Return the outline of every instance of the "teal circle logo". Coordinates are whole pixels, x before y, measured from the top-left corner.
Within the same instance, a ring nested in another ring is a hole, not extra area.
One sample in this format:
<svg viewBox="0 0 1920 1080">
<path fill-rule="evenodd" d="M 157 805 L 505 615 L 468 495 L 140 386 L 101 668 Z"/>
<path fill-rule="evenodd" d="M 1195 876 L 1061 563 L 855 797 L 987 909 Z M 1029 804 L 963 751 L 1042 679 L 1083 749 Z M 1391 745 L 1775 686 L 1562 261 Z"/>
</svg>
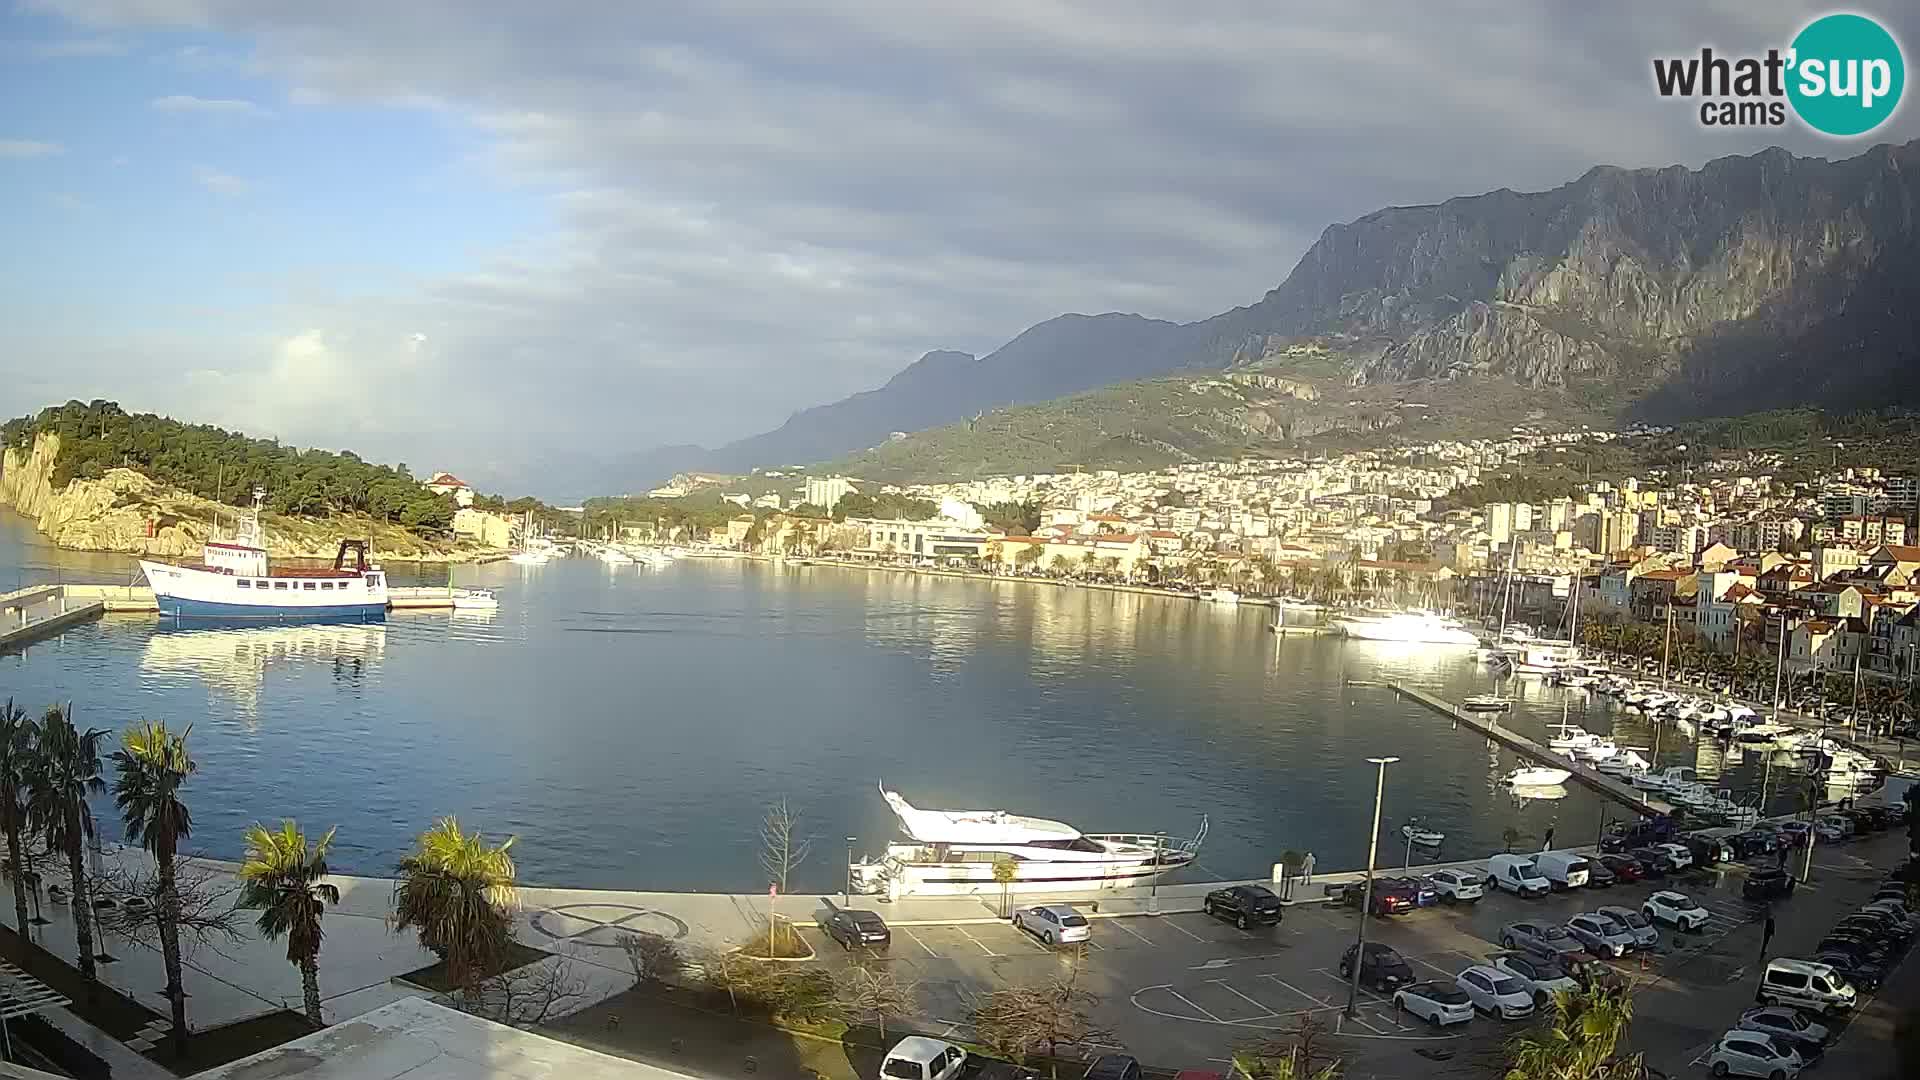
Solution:
<svg viewBox="0 0 1920 1080">
<path fill-rule="evenodd" d="M 1791 66 L 1787 89 L 1789 99 L 1800 119 L 1819 132 L 1835 136 L 1858 136 L 1874 129 L 1887 120 L 1898 106 L 1904 86 L 1904 60 L 1898 44 L 1890 33 L 1873 20 L 1860 15 L 1843 13 L 1824 16 L 1806 25 L 1793 40 Z"/>
</svg>

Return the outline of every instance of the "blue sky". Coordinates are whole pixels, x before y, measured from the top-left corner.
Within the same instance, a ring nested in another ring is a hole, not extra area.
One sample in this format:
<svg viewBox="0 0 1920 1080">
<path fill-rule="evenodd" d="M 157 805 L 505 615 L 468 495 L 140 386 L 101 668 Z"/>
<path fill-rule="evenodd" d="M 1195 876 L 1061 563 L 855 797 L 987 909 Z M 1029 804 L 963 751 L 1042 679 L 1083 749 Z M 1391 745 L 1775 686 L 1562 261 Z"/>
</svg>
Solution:
<svg viewBox="0 0 1920 1080">
<path fill-rule="evenodd" d="M 988 0 L 902 9 L 890 0 L 829 0 L 801 11 L 776 0 L 629 5 L 588 0 L 0 0 L 0 229 L 12 258 L 0 262 L 0 415 L 91 397 L 514 486 L 564 460 L 610 459 L 669 442 L 720 443 L 775 426 L 790 412 L 877 385 L 929 349 L 985 352 L 1059 312 L 1127 311 L 1187 321 L 1252 301 L 1279 283 L 1325 226 L 1379 209 L 1489 190 L 1551 188 L 1596 165 L 1689 165 L 1778 143 L 1797 153 L 1837 157 L 1920 134 L 1912 102 L 1869 141 L 1842 144 L 1796 129 L 1713 131 L 1651 91 L 1650 57 L 1781 45 L 1820 5 L 1796 2 L 1435 5 L 1409 0 L 1275 12 L 1262 0 Z M 1873 6 L 1906 42 L 1920 40 L 1920 13 Z"/>
</svg>

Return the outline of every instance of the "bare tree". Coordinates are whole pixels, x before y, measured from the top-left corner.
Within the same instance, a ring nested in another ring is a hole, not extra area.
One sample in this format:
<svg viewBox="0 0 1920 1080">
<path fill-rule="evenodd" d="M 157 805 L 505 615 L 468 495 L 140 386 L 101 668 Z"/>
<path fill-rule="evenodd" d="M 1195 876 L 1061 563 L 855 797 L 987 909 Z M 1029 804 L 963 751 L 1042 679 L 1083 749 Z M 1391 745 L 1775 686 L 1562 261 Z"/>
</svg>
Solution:
<svg viewBox="0 0 1920 1080">
<path fill-rule="evenodd" d="M 529 1028 L 566 1015 L 587 1003 L 588 980 L 575 972 L 571 958 L 556 956 L 552 959 L 479 980 L 472 994 L 461 993 L 452 1004 L 461 1010 L 510 1026 Z"/>
<path fill-rule="evenodd" d="M 192 857 L 182 857 L 175 863 L 173 888 L 178 909 L 177 931 L 184 946 L 183 955 L 191 955 L 195 947 L 204 946 L 223 956 L 228 956 L 221 946 L 237 945 L 243 938 L 242 926 L 250 921 L 248 913 L 235 908 L 236 891 L 233 879 Z M 98 908 L 97 920 L 103 933 L 158 949 L 160 941 L 160 914 L 164 889 L 156 867 L 141 861 L 108 863 L 93 890 L 94 896 L 115 898 L 112 906 Z"/>
<path fill-rule="evenodd" d="M 886 1040 L 886 1023 L 888 1015 L 909 1014 L 915 1007 L 915 988 L 913 984 L 900 982 L 889 970 L 874 971 L 863 967 L 855 967 L 836 979 L 830 1009 L 835 1017 L 851 1024 L 872 1021 L 878 1028 L 883 1045 Z"/>
<path fill-rule="evenodd" d="M 1237 1048 L 1232 1059 L 1233 1068 L 1249 1080 L 1336 1080 L 1342 1068 L 1341 1062 L 1321 1049 L 1321 1042 L 1326 1033 L 1325 1024 L 1317 1013 L 1307 1013 L 1301 1017 L 1293 1029 L 1274 1036 L 1255 1039 Z"/>
<path fill-rule="evenodd" d="M 761 832 L 762 844 L 761 863 L 771 883 L 783 894 L 789 892 L 789 876 L 804 862 L 810 852 L 812 841 L 800 833 L 801 814 L 790 807 L 784 797 L 769 807 L 764 818 Z"/>
<path fill-rule="evenodd" d="M 1058 1050 L 1063 1046 L 1113 1043 L 1114 1033 L 1097 1025 L 1091 1015 L 1100 997 L 1077 986 L 1077 966 L 1070 975 L 1057 975 L 1038 986 L 1014 987 L 991 992 L 971 1010 L 970 1019 L 983 1046 L 1020 1064 L 1039 1053 L 1049 1058 L 1057 1075 Z"/>
<path fill-rule="evenodd" d="M 657 983 L 680 973 L 685 968 L 685 959 L 674 942 L 660 935 L 642 932 L 631 932 L 619 934 L 618 942 L 639 982 Z"/>
</svg>

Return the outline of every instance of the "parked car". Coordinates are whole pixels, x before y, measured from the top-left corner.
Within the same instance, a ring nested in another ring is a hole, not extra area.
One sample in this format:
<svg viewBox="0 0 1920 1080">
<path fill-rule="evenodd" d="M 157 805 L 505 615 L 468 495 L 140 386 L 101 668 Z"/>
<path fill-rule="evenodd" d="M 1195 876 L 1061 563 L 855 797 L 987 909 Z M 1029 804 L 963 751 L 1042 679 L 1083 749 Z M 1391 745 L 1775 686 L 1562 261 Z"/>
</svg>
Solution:
<svg viewBox="0 0 1920 1080">
<path fill-rule="evenodd" d="M 1836 812 L 1820 815 L 1814 820 L 1816 835 L 1822 825 L 1828 826 L 1839 831 L 1842 840 L 1851 839 L 1855 836 L 1855 823 L 1848 817 L 1840 813 Z"/>
<path fill-rule="evenodd" d="M 1670 863 L 1678 870 L 1684 870 L 1696 864 L 1694 858 L 1687 845 L 1677 842 L 1667 842 L 1651 845 L 1654 849 L 1666 855 Z"/>
<path fill-rule="evenodd" d="M 1864 810 L 1856 809 L 1839 810 L 1839 816 L 1847 820 L 1852 824 L 1854 836 L 1862 836 L 1871 832 L 1878 831 L 1885 826 L 1877 823 L 1875 818 Z"/>
<path fill-rule="evenodd" d="M 1703 928 L 1709 919 L 1709 912 L 1684 894 L 1668 890 L 1663 890 L 1650 895 L 1642 906 L 1642 912 L 1650 921 L 1665 922 L 1679 930 L 1697 931 Z"/>
<path fill-rule="evenodd" d="M 1587 887 L 1591 889 L 1602 889 L 1611 887 L 1619 880 L 1618 876 L 1599 861 L 1590 858 L 1587 862 L 1588 874 Z"/>
<path fill-rule="evenodd" d="M 1737 859 L 1749 859 L 1772 854 L 1777 850 L 1777 835 L 1771 831 L 1765 831 L 1754 829 L 1727 837 L 1727 841 Z"/>
<path fill-rule="evenodd" d="M 1784 871 L 1775 867 L 1758 866 L 1750 868 L 1742 885 L 1742 895 L 1745 899 L 1762 901 L 1792 896 L 1796 883 L 1795 879 Z"/>
<path fill-rule="evenodd" d="M 1887 965 L 1872 962 L 1850 951 L 1836 950 L 1824 950 L 1816 953 L 1812 960 L 1831 968 L 1850 984 L 1865 990 L 1877 990 L 1882 984 L 1887 974 Z"/>
<path fill-rule="evenodd" d="M 1790 849 L 1798 849 L 1806 846 L 1812 827 L 1808 822 L 1796 821 L 1780 822 L 1775 828 L 1782 840 L 1782 845 Z"/>
<path fill-rule="evenodd" d="M 1041 905 L 1017 910 L 1013 918 L 1013 925 L 1032 934 L 1049 945 L 1083 942 L 1090 938 L 1090 925 L 1087 919 L 1068 905 Z"/>
<path fill-rule="evenodd" d="M 1439 894 L 1436 885 L 1425 878 L 1408 876 L 1392 879 L 1399 887 L 1413 894 L 1415 907 L 1429 907 L 1439 903 Z"/>
<path fill-rule="evenodd" d="M 1555 891 L 1583 887 L 1588 883 L 1589 864 L 1586 858 L 1575 853 L 1563 851 L 1546 851 L 1532 857 L 1534 869 L 1548 881 Z"/>
<path fill-rule="evenodd" d="M 1456 987 L 1467 995 L 1476 1009 L 1506 1019 L 1522 1019 L 1532 1015 L 1535 1007 L 1533 996 L 1517 978 L 1490 966 L 1476 965 L 1463 970 L 1456 979 Z"/>
<path fill-rule="evenodd" d="M 1551 883 L 1534 868 L 1530 857 L 1504 853 L 1493 856 L 1489 859 L 1485 884 L 1491 887 L 1495 886 L 1521 896 L 1543 896 L 1551 892 Z"/>
<path fill-rule="evenodd" d="M 1699 833 L 1693 833 L 1682 837 L 1680 842 L 1689 851 L 1694 866 L 1709 867 L 1733 861 L 1735 854 L 1731 846 L 1724 839 Z"/>
<path fill-rule="evenodd" d="M 1857 989 L 1834 968 L 1826 964 L 1794 958 L 1780 957 L 1768 961 L 1756 994 L 1758 1004 L 1779 1004 L 1817 1013 L 1838 1013 L 1851 1009 L 1857 1001 Z"/>
<path fill-rule="evenodd" d="M 1510 950 L 1521 950 L 1546 958 L 1555 958 L 1584 951 L 1584 946 L 1570 934 L 1563 925 L 1539 922 L 1516 922 L 1503 928 L 1498 939 L 1503 947 Z"/>
<path fill-rule="evenodd" d="M 1457 986 L 1435 981 L 1427 981 L 1400 988 L 1394 993 L 1393 1000 L 1395 1006 L 1438 1027 L 1458 1023 L 1466 1023 L 1472 1019 L 1475 1009 L 1472 999 Z"/>
<path fill-rule="evenodd" d="M 1617 924 L 1624 927 L 1634 935 L 1636 949 L 1644 950 L 1656 947 L 1658 943 L 1658 931 L 1648 919 L 1640 912 L 1626 907 L 1609 905 L 1596 908 L 1596 914 L 1605 916 Z"/>
<path fill-rule="evenodd" d="M 1805 1064 L 1791 1048 L 1768 1035 L 1735 1029 L 1724 1034 L 1714 1045 L 1706 1058 L 1710 1071 L 1716 1078 L 1731 1075 L 1773 1078 L 1797 1076 Z"/>
<path fill-rule="evenodd" d="M 836 909 L 829 914 L 824 912 L 816 917 L 817 925 L 826 935 L 849 951 L 857 946 L 885 950 L 890 944 L 890 931 L 881 916 L 872 911 L 862 910 Z"/>
<path fill-rule="evenodd" d="M 1808 1019 L 1795 1009 L 1783 1006 L 1762 1006 L 1750 1009 L 1741 1014 L 1736 1026 L 1743 1030 L 1763 1032 L 1772 1035 L 1791 1046 L 1806 1060 L 1810 1062 L 1821 1054 L 1830 1035 L 1829 1028 Z"/>
<path fill-rule="evenodd" d="M 1856 928 L 1902 947 L 1914 937 L 1913 926 L 1905 920 L 1892 917 L 1885 912 L 1859 911 L 1842 918 L 1836 925 L 1835 929 Z"/>
<path fill-rule="evenodd" d="M 1373 882 L 1372 902 L 1370 913 L 1376 916 L 1396 915 L 1414 910 L 1417 905 L 1415 892 L 1399 884 L 1397 879 L 1378 878 Z M 1355 882 L 1348 886 L 1342 900 L 1349 906 L 1359 908 L 1365 900 L 1366 890 L 1363 882 Z"/>
<path fill-rule="evenodd" d="M 1086 1080 L 1142 1080 L 1142 1069 L 1139 1061 L 1130 1055 L 1116 1054 L 1098 1056 L 1089 1066 L 1085 1074 Z"/>
<path fill-rule="evenodd" d="M 1637 947 L 1637 936 L 1631 930 L 1616 923 L 1610 918 L 1594 911 L 1573 916 L 1566 923 L 1566 932 L 1596 957 L 1622 957 Z"/>
<path fill-rule="evenodd" d="M 1243 930 L 1253 925 L 1278 925 L 1282 919 L 1282 905 L 1278 896 L 1267 888 L 1257 885 L 1239 885 L 1207 892 L 1202 904 L 1206 914 L 1231 922 Z"/>
<path fill-rule="evenodd" d="M 1892 942 L 1861 928 L 1836 927 L 1820 940 L 1816 947 L 1820 949 L 1838 949 L 1851 951 L 1872 962 L 1883 963 L 1889 962 L 1895 949 Z"/>
<path fill-rule="evenodd" d="M 1676 868 L 1670 856 L 1664 851 L 1648 847 L 1630 849 L 1628 854 L 1642 865 L 1642 879 L 1659 879 L 1675 872 Z"/>
<path fill-rule="evenodd" d="M 891 1080 L 950 1080 L 961 1072 L 967 1059 L 967 1052 L 962 1048 L 940 1040 L 917 1035 L 903 1038 L 890 1049 L 883 1060 L 880 1070 L 880 1075 Z"/>
<path fill-rule="evenodd" d="M 1382 993 L 1414 982 L 1414 975 L 1408 962 L 1393 948 L 1377 942 L 1368 942 L 1365 946 L 1365 958 L 1361 966 L 1360 981 Z M 1348 946 L 1339 963 L 1339 972 L 1342 978 L 1350 978 L 1353 973 L 1353 964 L 1356 946 Z"/>
<path fill-rule="evenodd" d="M 1480 877 L 1465 871 L 1455 870 L 1441 870 L 1433 873 L 1430 878 L 1443 903 L 1474 902 L 1483 896 L 1484 888 Z"/>
<path fill-rule="evenodd" d="M 1646 868 L 1637 859 L 1625 854 L 1609 854 L 1600 856 L 1596 863 L 1609 871 L 1621 882 L 1632 882 L 1642 880 L 1646 876 Z"/>
<path fill-rule="evenodd" d="M 1908 910 L 1910 906 L 1907 884 L 1901 883 L 1893 885 L 1886 885 L 1877 890 L 1872 898 L 1872 903 L 1889 903 L 1898 905 L 1902 911 Z"/>
<path fill-rule="evenodd" d="M 1818 844 L 1839 844 L 1846 839 L 1847 833 L 1844 827 L 1831 821 L 1823 819 L 1815 822 L 1811 827 L 1813 836 Z"/>
<path fill-rule="evenodd" d="M 1555 992 L 1576 992 L 1582 985 L 1568 973 L 1566 969 L 1550 960 L 1519 952 L 1494 953 L 1490 958 L 1491 966 L 1519 980 L 1533 996 L 1537 1006 L 1544 1006 Z"/>
</svg>

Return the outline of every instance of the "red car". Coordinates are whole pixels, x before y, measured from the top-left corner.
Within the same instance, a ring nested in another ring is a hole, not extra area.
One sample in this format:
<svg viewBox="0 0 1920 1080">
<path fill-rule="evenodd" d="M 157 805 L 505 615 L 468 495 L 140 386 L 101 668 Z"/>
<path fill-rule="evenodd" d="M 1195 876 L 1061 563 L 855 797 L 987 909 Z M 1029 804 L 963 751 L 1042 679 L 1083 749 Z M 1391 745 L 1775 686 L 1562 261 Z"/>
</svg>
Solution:
<svg viewBox="0 0 1920 1080">
<path fill-rule="evenodd" d="M 1637 859 L 1626 855 L 1609 854 L 1600 856 L 1598 861 L 1616 876 L 1618 880 L 1624 882 L 1643 880 L 1647 877 L 1645 867 Z"/>
<path fill-rule="evenodd" d="M 1376 878 L 1373 884 L 1371 913 L 1378 916 L 1395 915 L 1413 911 L 1417 906 L 1417 892 L 1397 879 Z M 1347 888 L 1343 899 L 1348 906 L 1360 907 L 1365 897 L 1366 884 L 1362 881 L 1350 884 Z"/>
</svg>

